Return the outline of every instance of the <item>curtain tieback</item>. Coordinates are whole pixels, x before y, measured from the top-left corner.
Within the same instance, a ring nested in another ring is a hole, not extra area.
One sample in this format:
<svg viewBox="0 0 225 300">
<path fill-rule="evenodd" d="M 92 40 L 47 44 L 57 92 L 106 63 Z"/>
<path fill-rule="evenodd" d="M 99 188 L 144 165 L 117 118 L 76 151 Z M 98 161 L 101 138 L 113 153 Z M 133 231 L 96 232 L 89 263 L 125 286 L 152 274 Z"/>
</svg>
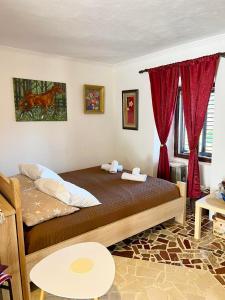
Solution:
<svg viewBox="0 0 225 300">
<path fill-rule="evenodd" d="M 161 148 L 166 146 L 166 144 L 161 144 L 160 146 Z"/>
</svg>

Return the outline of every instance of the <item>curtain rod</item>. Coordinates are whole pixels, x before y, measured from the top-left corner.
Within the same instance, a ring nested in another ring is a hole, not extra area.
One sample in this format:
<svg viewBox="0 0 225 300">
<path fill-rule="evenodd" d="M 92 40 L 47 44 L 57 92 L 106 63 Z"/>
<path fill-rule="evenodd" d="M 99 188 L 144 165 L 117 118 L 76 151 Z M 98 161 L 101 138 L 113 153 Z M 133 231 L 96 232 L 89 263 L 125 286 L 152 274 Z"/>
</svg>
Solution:
<svg viewBox="0 0 225 300">
<path fill-rule="evenodd" d="M 144 69 L 139 71 L 139 75 L 140 74 L 147 72 L 148 72 L 149 68 L 148 69 Z M 222 52 L 217 54 L 221 55 L 220 56 L 225 58 L 225 52 Z"/>
</svg>

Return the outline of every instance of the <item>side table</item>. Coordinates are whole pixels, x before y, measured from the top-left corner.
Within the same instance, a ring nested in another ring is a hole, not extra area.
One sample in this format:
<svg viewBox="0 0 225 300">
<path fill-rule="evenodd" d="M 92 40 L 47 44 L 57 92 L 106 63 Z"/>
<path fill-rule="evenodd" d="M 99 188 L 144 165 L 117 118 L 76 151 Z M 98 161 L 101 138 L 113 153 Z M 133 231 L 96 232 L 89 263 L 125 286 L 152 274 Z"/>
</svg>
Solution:
<svg viewBox="0 0 225 300">
<path fill-rule="evenodd" d="M 194 237 L 195 239 L 199 239 L 201 236 L 201 228 L 202 210 L 203 208 L 208 210 L 211 211 L 223 214 L 225 214 L 225 203 L 223 200 L 219 199 L 216 198 L 215 195 L 211 194 L 209 195 L 204 197 L 195 202 L 195 230 Z"/>
<path fill-rule="evenodd" d="M 81 243 L 61 249 L 47 256 L 34 266 L 30 273 L 30 277 L 32 282 L 41 289 L 40 300 L 44 300 L 44 291 L 59 297 L 63 297 L 71 299 L 97 299 L 107 293 L 113 282 L 115 274 L 115 264 L 112 256 L 105 246 L 95 242 L 88 242 L 84 243 Z"/>
</svg>

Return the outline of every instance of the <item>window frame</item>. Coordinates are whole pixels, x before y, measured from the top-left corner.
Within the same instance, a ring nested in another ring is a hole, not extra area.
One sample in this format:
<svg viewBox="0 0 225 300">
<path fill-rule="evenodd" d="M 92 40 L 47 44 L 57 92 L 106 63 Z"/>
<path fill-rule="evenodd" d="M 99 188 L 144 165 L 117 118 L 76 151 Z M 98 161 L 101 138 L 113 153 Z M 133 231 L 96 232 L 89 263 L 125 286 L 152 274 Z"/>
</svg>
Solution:
<svg viewBox="0 0 225 300">
<path fill-rule="evenodd" d="M 185 159 L 189 159 L 189 153 L 184 153 L 184 149 L 179 149 L 179 141 L 181 141 L 181 145 L 184 145 L 184 140 L 183 142 L 184 136 L 184 131 L 183 134 L 180 132 L 179 131 L 179 123 L 182 122 L 183 125 L 184 123 L 184 117 L 182 113 L 182 119 L 181 121 L 179 120 L 180 106 L 180 99 L 181 87 L 178 88 L 177 101 L 175 113 L 174 130 L 174 157 L 182 158 Z M 212 159 L 212 158 L 209 153 L 205 152 L 201 151 L 203 152 L 198 153 L 198 157 L 199 161 L 204 162 L 211 163 Z M 206 131 L 206 127 L 204 124 L 203 128 L 203 132 L 202 139 L 204 138 Z M 206 140 L 205 138 L 205 142 L 203 144 L 202 148 L 205 149 Z M 215 87 L 214 85 L 211 92 L 215 92 Z M 186 125 L 182 126 L 183 132 L 185 127 L 185 126 Z M 179 135 L 180 133 L 180 137 Z"/>
</svg>

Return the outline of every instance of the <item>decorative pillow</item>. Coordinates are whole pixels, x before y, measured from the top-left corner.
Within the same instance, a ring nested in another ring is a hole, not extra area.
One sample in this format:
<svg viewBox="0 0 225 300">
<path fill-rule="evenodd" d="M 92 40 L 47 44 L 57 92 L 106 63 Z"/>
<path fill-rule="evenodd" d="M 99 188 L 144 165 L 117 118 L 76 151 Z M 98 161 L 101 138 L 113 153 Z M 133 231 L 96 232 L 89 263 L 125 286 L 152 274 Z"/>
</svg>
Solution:
<svg viewBox="0 0 225 300">
<path fill-rule="evenodd" d="M 70 194 L 64 186 L 62 182 L 57 181 L 53 179 L 44 178 L 40 178 L 34 182 L 36 188 L 42 192 L 54 197 L 67 204 L 69 203 L 70 199 Z"/>
<path fill-rule="evenodd" d="M 11 176 L 18 179 L 20 184 L 20 189 L 21 191 L 25 191 L 35 189 L 34 181 L 28 177 L 20 174 L 16 174 L 18 175 Z"/>
<path fill-rule="evenodd" d="M 63 183 L 65 187 L 70 194 L 70 200 L 67 204 L 79 207 L 88 207 L 95 206 L 101 204 L 97 199 L 96 197 L 86 190 L 69 182 L 65 181 Z"/>
<path fill-rule="evenodd" d="M 24 175 L 32 179 L 32 180 L 36 180 L 36 179 L 40 178 L 40 169 L 38 164 L 20 164 L 19 167 L 20 174 Z"/>
<path fill-rule="evenodd" d="M 72 206 L 67 205 L 60 201 L 46 194 L 41 192 L 36 189 L 25 191 L 21 191 L 22 210 L 23 222 L 28 226 L 32 226 L 54 218 L 70 214 L 74 212 L 79 210 L 79 208 Z"/>
<path fill-rule="evenodd" d="M 19 168 L 21 174 L 25 175 L 33 180 L 36 180 L 40 178 L 46 178 L 55 179 L 56 181 L 60 181 L 63 182 L 63 179 L 57 174 L 53 171 L 39 164 L 21 164 L 20 163 Z"/>
</svg>

